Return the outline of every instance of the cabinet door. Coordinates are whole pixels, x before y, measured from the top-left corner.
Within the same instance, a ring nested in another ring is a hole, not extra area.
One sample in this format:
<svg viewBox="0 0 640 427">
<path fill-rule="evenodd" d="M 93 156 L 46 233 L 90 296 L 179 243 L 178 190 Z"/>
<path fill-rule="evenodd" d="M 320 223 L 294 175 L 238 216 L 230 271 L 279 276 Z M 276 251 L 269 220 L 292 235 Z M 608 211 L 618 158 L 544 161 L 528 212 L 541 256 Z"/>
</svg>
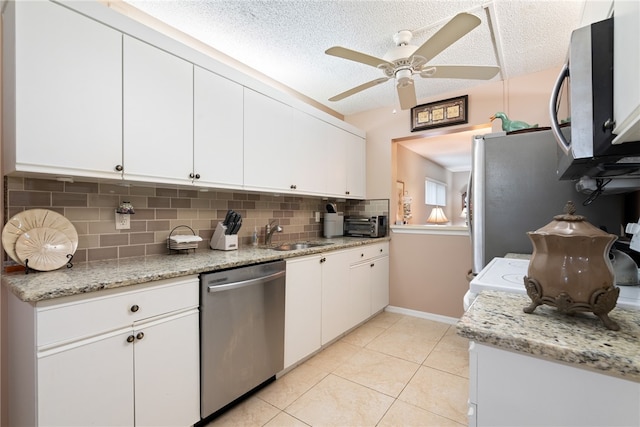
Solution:
<svg viewBox="0 0 640 427">
<path fill-rule="evenodd" d="M 326 194 L 326 182 L 325 177 L 327 170 L 334 171 L 334 165 L 326 144 L 330 125 L 323 121 L 301 111 L 293 110 L 292 135 L 289 150 L 294 155 L 294 161 L 288 166 L 292 167 L 292 182 L 296 186 L 295 191 L 304 194 Z"/>
<path fill-rule="evenodd" d="M 170 316 L 150 322 L 142 323 L 134 327 L 135 343 L 135 426 L 184 426 L 191 425 L 200 420 L 199 350 L 199 311 L 195 309 L 183 313 Z"/>
<path fill-rule="evenodd" d="M 47 426 L 132 426 L 134 421 L 133 344 L 126 341 L 132 330 L 121 330 L 66 346 L 38 353 L 37 367 L 38 383 L 37 399 L 38 407 L 38 425 Z"/>
<path fill-rule="evenodd" d="M 347 186 L 347 166 L 348 162 L 347 155 L 348 133 L 343 130 L 332 125 L 328 130 L 328 134 L 326 144 L 328 155 L 328 160 L 332 166 L 326 168 L 324 175 L 326 184 L 326 191 L 328 195 L 333 195 L 339 197 L 345 197 Z"/>
<path fill-rule="evenodd" d="M 15 27 L 15 43 L 4 47 L 4 97 L 13 100 L 5 104 L 3 113 L 5 172 L 23 171 L 109 178 L 118 178 L 121 174 L 114 169 L 122 162 L 122 35 L 115 30 L 51 2 L 27 2 L 7 3 L 4 26 L 4 38 L 8 41 L 14 38 L 9 32 Z M 9 19 L 15 11 L 15 20 Z"/>
<path fill-rule="evenodd" d="M 370 275 L 371 297 L 371 315 L 383 309 L 389 305 L 389 256 L 384 256 L 371 261 Z"/>
<path fill-rule="evenodd" d="M 321 319 L 322 283 L 321 256 L 313 256 L 300 259 L 287 260 L 286 275 L 285 326 L 285 340 L 284 363 L 285 369 L 321 348 Z"/>
<path fill-rule="evenodd" d="M 292 164 L 295 159 L 289 149 L 291 134 L 292 108 L 287 105 L 252 90 L 244 87 L 244 186 L 250 188 L 264 188 L 282 191 L 292 191 Z"/>
<path fill-rule="evenodd" d="M 202 68 L 194 66 L 194 164 L 193 171 L 196 184 L 228 188 L 237 188 L 242 186 L 243 182 L 243 87 L 238 84 Z"/>
<path fill-rule="evenodd" d="M 353 255 L 352 251 L 344 251 L 340 252 L 329 253 L 324 256 L 326 260 L 322 264 L 322 345 L 331 341 L 343 333 L 349 328 L 351 312 L 350 301 L 345 297 L 346 293 L 346 286 L 349 279 L 349 265 Z"/>
<path fill-rule="evenodd" d="M 371 264 L 369 261 L 357 264 L 351 266 L 349 272 L 349 280 L 345 287 L 345 294 L 344 298 L 349 301 L 350 308 L 347 329 L 352 328 L 369 317 L 371 313 L 371 297 L 370 276 Z"/>
<path fill-rule="evenodd" d="M 636 1 L 624 1 L 616 0 L 614 4 L 614 65 L 613 69 L 614 77 L 614 117 L 616 124 L 614 131 L 618 136 L 614 139 L 614 143 L 640 140 L 640 79 L 638 79 L 638 70 L 640 66 L 640 3 Z"/>
<path fill-rule="evenodd" d="M 124 176 L 128 179 L 138 179 L 151 182 L 174 183 L 185 183 L 190 181 L 190 175 L 193 170 L 193 64 L 134 38 L 124 36 L 123 44 L 124 150 Z"/>
<path fill-rule="evenodd" d="M 364 199 L 366 195 L 366 178 L 365 174 L 366 168 L 366 163 L 365 140 L 353 134 L 347 133 L 347 143 L 346 147 L 347 157 L 347 187 L 346 194 L 348 198 L 355 199 Z"/>
</svg>

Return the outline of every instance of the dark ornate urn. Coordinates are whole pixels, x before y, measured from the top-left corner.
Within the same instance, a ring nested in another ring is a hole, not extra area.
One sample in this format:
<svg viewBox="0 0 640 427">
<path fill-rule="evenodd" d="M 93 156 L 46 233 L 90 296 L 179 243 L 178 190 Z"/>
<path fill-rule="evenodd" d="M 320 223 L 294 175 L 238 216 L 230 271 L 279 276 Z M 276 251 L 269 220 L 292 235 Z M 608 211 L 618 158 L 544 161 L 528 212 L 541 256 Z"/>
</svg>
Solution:
<svg viewBox="0 0 640 427">
<path fill-rule="evenodd" d="M 610 249 L 617 237 L 603 231 L 587 222 L 583 216 L 575 215 L 575 205 L 570 200 L 565 207 L 565 214 L 555 216 L 552 222 L 534 232 L 527 233 L 534 247 L 527 274 L 524 279 L 527 293 L 533 302 L 523 310 L 527 313 L 532 313 L 537 306 L 544 304 L 556 307 L 559 311 L 571 314 L 577 312 L 592 312 L 601 319 L 608 329 L 619 330 L 619 325 L 608 317 L 608 313 L 615 308 L 620 289 L 614 286 L 614 271 L 608 256 Z"/>
</svg>

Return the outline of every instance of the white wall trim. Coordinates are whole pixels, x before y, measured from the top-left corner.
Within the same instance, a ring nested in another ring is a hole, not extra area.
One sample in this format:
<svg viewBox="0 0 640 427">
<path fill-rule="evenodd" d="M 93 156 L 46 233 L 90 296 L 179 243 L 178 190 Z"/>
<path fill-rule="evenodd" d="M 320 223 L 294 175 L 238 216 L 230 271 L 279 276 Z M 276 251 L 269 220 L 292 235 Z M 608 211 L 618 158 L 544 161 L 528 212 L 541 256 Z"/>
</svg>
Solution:
<svg viewBox="0 0 640 427">
<path fill-rule="evenodd" d="M 386 306 L 385 311 L 426 319 L 454 325 L 458 323 L 459 319 L 451 317 L 430 313 L 418 311 L 400 307 L 392 306 Z"/>
<path fill-rule="evenodd" d="M 391 225 L 390 228 L 393 233 L 404 234 L 423 234 L 442 235 L 446 235 L 469 236 L 469 230 L 467 226 L 427 225 Z"/>
</svg>

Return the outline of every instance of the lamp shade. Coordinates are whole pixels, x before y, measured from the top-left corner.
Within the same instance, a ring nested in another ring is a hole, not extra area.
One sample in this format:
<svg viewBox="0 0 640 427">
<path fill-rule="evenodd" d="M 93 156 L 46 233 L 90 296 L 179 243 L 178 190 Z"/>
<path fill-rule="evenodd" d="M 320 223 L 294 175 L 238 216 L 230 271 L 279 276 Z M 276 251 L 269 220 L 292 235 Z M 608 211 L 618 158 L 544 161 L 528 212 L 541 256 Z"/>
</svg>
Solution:
<svg viewBox="0 0 640 427">
<path fill-rule="evenodd" d="M 433 208 L 427 220 L 427 223 L 437 224 L 441 224 L 449 222 L 443 211 L 441 207 L 436 207 L 434 208 Z"/>
</svg>

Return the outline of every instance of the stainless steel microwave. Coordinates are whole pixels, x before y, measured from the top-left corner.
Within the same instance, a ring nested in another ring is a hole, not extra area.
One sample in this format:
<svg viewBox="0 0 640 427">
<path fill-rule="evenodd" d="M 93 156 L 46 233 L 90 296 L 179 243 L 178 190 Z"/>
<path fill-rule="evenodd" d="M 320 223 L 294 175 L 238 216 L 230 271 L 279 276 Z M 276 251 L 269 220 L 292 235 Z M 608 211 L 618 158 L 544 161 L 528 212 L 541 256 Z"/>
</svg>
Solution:
<svg viewBox="0 0 640 427">
<path fill-rule="evenodd" d="M 585 177 L 595 178 L 640 177 L 640 141 L 613 145 L 614 136 L 613 93 L 614 17 L 578 29 L 574 30 L 571 37 L 568 62 L 563 68 L 555 84 L 550 102 L 551 126 L 558 145 L 558 175 L 560 180 L 575 180 Z M 570 124 L 563 130 L 558 123 L 558 101 L 565 82 L 569 82 L 568 88 L 570 111 Z"/>
</svg>

